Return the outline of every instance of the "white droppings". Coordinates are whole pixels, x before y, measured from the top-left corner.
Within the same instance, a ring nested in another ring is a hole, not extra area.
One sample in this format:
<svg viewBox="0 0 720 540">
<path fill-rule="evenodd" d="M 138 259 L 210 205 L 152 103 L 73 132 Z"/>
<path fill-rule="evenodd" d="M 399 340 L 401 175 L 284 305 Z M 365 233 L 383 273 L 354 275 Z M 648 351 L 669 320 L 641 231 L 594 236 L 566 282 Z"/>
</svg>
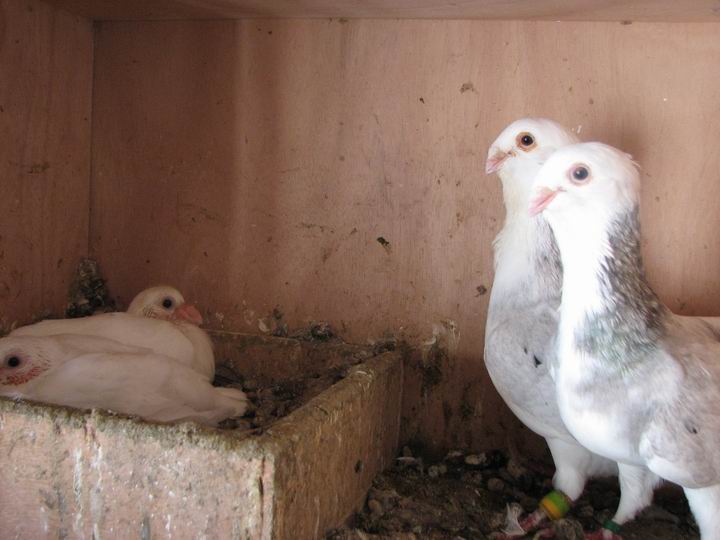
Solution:
<svg viewBox="0 0 720 540">
<path fill-rule="evenodd" d="M 74 453 L 73 480 L 73 489 L 77 511 L 76 513 L 73 527 L 76 534 L 81 534 L 82 528 L 82 520 L 84 509 L 82 494 L 83 492 L 83 472 L 82 451 L 79 447 Z"/>
<path fill-rule="evenodd" d="M 582 124 L 579 124 L 576 129 L 576 133 L 579 135 L 581 132 L 583 127 Z"/>
<path fill-rule="evenodd" d="M 270 328 L 263 319 L 258 319 L 258 327 L 262 333 L 268 333 L 272 330 Z"/>
</svg>

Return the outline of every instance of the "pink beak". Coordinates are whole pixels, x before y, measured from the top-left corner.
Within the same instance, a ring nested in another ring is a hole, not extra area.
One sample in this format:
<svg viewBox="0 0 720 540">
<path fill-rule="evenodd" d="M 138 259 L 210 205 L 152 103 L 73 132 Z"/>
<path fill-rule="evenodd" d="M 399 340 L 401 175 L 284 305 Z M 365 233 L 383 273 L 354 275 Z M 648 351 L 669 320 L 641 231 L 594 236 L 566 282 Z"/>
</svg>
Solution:
<svg viewBox="0 0 720 540">
<path fill-rule="evenodd" d="M 194 306 L 190 304 L 184 303 L 179 306 L 174 310 L 172 318 L 176 320 L 180 320 L 188 322 L 197 326 L 200 326 L 203 322 L 203 318 L 199 311 Z"/>
<path fill-rule="evenodd" d="M 564 191 L 561 187 L 554 190 L 544 187 L 543 187 L 538 191 L 538 195 L 531 201 L 529 212 L 530 216 L 535 216 L 541 213 L 552 201 L 558 194 L 559 192 Z"/>
<path fill-rule="evenodd" d="M 488 156 L 486 163 L 486 174 L 490 174 L 498 171 L 502 166 L 505 161 L 509 156 L 509 154 L 498 150 L 492 156 Z"/>
</svg>

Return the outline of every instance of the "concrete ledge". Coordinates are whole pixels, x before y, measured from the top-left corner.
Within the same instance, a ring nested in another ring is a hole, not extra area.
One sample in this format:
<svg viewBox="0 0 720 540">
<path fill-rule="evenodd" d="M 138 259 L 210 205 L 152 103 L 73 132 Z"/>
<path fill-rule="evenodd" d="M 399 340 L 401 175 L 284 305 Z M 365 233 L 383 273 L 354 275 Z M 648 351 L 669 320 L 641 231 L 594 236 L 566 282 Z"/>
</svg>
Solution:
<svg viewBox="0 0 720 540">
<path fill-rule="evenodd" d="M 402 374 L 401 354 L 392 351 L 370 359 L 352 369 L 350 375 L 275 424 L 259 437 L 187 424 L 160 425 L 99 411 L 85 412 L 59 407 L 0 399 L 0 454 L 4 457 L 0 485 L 0 519 L 4 538 L 175 538 L 312 539 L 340 523 L 361 503 L 374 475 L 391 463 L 398 444 Z"/>
</svg>

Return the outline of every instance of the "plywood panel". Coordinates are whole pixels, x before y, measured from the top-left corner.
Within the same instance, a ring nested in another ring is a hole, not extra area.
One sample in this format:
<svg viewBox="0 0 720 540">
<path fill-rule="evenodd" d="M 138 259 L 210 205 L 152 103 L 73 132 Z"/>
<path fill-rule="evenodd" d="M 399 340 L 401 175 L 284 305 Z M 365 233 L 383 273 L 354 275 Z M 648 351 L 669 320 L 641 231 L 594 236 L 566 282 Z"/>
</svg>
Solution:
<svg viewBox="0 0 720 540">
<path fill-rule="evenodd" d="M 232 19 L 253 17 L 308 18 L 412 18 L 522 20 L 620 21 L 698 21 L 715 22 L 720 20 L 720 4 L 715 0 L 636 0 L 632 1 L 610 0 L 413 0 L 157 0 L 47 0 L 70 11 L 100 20 L 199 19 Z"/>
<path fill-rule="evenodd" d="M 503 220 L 500 185 L 482 172 L 488 144 L 509 121 L 524 115 L 547 115 L 579 130 L 582 137 L 601 139 L 632 152 L 645 167 L 644 216 L 646 257 L 653 282 L 670 306 L 685 313 L 720 313 L 720 241 L 720 158 L 712 143 L 720 138 L 720 25 L 434 21 L 256 21 L 101 23 L 97 35 L 94 122 L 92 248 L 109 275 L 112 288 L 126 300 L 146 284 L 171 281 L 200 302 L 215 327 L 254 331 L 272 326 L 274 308 L 292 326 L 326 318 L 349 339 L 360 341 L 399 331 L 418 344 L 434 336 L 451 350 L 449 357 L 426 344 L 426 354 L 413 359 L 414 380 L 408 382 L 407 417 L 418 414 L 406 434 L 432 446 L 492 444 L 502 440 L 510 416 L 502 412 L 482 365 L 483 332 L 492 271 L 491 243 Z"/>
<path fill-rule="evenodd" d="M 90 156 L 90 125 L 92 70 L 92 24 L 89 20 L 67 14 L 35 0 L 0 0 L 0 330 L 15 320 L 26 321 L 48 308 L 60 313 L 64 311 L 68 284 L 80 256 L 87 253 L 88 233 Z"/>
</svg>

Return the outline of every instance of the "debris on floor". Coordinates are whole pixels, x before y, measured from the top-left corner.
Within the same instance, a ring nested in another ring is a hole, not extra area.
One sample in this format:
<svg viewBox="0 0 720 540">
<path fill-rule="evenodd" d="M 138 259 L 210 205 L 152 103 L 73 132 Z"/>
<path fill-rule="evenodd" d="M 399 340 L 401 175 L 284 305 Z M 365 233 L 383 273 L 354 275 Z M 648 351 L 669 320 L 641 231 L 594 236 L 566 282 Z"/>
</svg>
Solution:
<svg viewBox="0 0 720 540">
<path fill-rule="evenodd" d="M 503 527 L 507 503 L 519 503 L 527 512 L 536 509 L 539 501 L 551 488 L 551 478 L 518 464 L 499 451 L 467 455 L 458 451 L 449 453 L 440 463 L 426 464 L 406 447 L 392 468 L 375 478 L 363 508 L 349 520 L 346 527 L 328 532 L 326 540 L 418 540 L 422 539 L 475 540 L 491 539 Z M 655 503 L 644 511 L 637 519 L 622 528 L 624 540 L 698 540 L 699 534 L 682 492 L 678 489 L 665 486 L 656 492 Z M 612 517 L 619 500 L 617 479 L 592 480 L 567 518 L 553 523 L 556 540 L 581 540 L 583 528 L 588 532 L 597 529 L 604 520 Z"/>
</svg>

